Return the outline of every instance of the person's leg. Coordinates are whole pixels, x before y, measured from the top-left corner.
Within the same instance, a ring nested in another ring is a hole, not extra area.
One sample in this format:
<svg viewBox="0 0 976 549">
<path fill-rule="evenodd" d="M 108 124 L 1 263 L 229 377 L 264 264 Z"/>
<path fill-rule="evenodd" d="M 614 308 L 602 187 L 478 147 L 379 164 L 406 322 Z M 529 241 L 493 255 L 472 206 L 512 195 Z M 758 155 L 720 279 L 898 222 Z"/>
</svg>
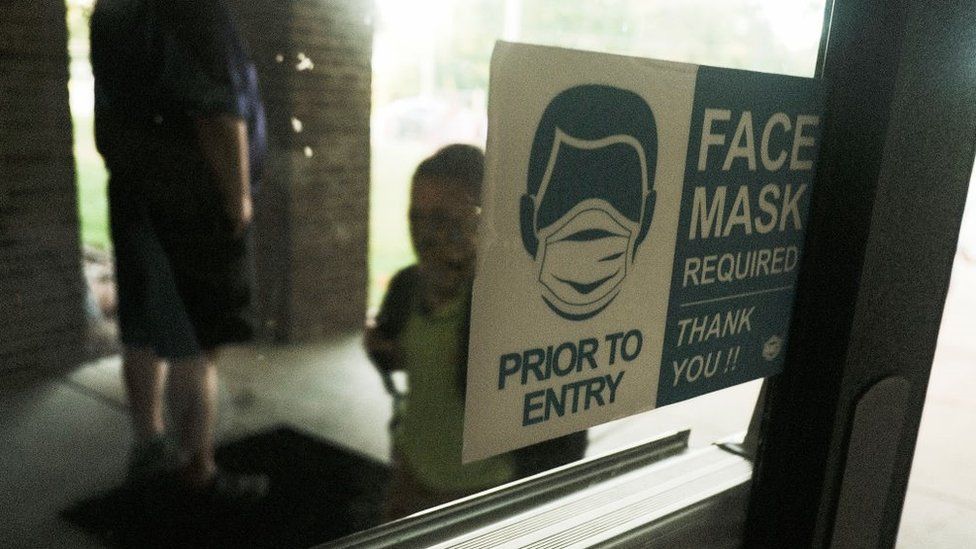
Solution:
<svg viewBox="0 0 976 549">
<path fill-rule="evenodd" d="M 173 360 L 171 366 L 169 388 L 169 394 L 178 430 L 181 451 L 183 480 L 192 486 L 204 487 L 212 480 L 216 469 L 214 458 L 214 443 L 217 412 L 217 371 L 215 366 L 213 352 L 196 357 Z"/>
<path fill-rule="evenodd" d="M 161 478 L 177 466 L 178 461 L 174 445 L 166 433 L 164 415 L 164 392 L 166 373 L 165 363 L 149 347 L 126 345 L 123 350 L 122 375 L 127 394 L 134 437 L 134 441 L 129 457 L 127 469 L 127 481 L 136 484 L 153 481 Z"/>
<path fill-rule="evenodd" d="M 136 443 L 145 442 L 162 436 L 165 430 L 165 424 L 163 416 L 163 398 L 165 382 L 165 364 L 151 349 L 143 347 L 134 347 L 126 346 L 123 350 L 122 373 L 127 394 Z"/>
<path fill-rule="evenodd" d="M 180 440 L 181 465 L 179 476 L 184 488 L 207 493 L 218 501 L 229 503 L 246 503 L 256 501 L 266 496 L 269 490 L 269 478 L 262 474 L 234 474 L 221 471 L 215 461 L 215 435 L 218 407 L 216 356 L 216 351 L 206 351 L 199 357 L 171 361 L 169 391 Z"/>
</svg>

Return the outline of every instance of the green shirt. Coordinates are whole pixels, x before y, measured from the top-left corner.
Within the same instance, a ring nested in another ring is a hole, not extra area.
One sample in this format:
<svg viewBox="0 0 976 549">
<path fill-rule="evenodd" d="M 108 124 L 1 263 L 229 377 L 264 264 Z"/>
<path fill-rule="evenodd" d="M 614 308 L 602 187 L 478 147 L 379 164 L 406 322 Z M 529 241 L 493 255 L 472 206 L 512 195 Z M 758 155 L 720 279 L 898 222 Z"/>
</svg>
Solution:
<svg viewBox="0 0 976 549">
<path fill-rule="evenodd" d="M 417 480 L 430 489 L 441 491 L 463 491 L 484 489 L 514 480 L 515 464 L 510 453 L 463 465 L 461 459 L 464 405 L 459 384 L 457 363 L 459 350 L 460 331 L 464 323 L 466 296 L 461 296 L 434 313 L 425 315 L 413 310 L 399 338 L 403 369 L 408 373 L 409 389 L 399 423 L 393 435 L 393 442 L 405 465 Z"/>
</svg>

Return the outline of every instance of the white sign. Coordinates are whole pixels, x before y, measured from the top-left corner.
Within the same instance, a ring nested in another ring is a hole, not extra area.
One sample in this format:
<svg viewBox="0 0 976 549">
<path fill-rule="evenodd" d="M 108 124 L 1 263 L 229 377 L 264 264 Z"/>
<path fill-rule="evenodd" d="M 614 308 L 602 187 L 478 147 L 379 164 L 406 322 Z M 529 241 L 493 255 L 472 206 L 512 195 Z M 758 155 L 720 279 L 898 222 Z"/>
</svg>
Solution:
<svg viewBox="0 0 976 549">
<path fill-rule="evenodd" d="M 782 360 L 819 135 L 820 92 L 811 80 L 552 48 L 498 42 L 493 55 L 489 99 L 489 128 L 479 253 L 472 308 L 463 457 L 466 463 L 780 371 Z"/>
</svg>

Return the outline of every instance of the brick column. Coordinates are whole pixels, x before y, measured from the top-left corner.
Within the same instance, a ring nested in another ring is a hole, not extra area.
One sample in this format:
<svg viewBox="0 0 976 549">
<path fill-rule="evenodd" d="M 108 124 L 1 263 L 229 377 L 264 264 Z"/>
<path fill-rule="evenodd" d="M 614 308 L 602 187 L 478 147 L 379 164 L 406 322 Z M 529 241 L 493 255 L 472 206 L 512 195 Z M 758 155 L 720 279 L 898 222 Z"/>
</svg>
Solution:
<svg viewBox="0 0 976 549">
<path fill-rule="evenodd" d="M 258 68 L 268 116 L 269 155 L 263 189 L 257 201 L 256 240 L 260 314 L 264 334 L 279 341 L 309 340 L 361 327 L 366 303 L 370 149 L 369 134 L 371 87 L 372 3 L 368 0 L 237 0 L 232 3 Z"/>
<path fill-rule="evenodd" d="M 84 288 L 80 257 L 77 206 L 72 149 L 72 128 L 68 99 L 67 35 L 64 0 L 15 0 L 4 3 L 0 20 L 0 192 L 0 374 L 20 369 L 73 364 L 80 359 L 85 335 Z"/>
</svg>

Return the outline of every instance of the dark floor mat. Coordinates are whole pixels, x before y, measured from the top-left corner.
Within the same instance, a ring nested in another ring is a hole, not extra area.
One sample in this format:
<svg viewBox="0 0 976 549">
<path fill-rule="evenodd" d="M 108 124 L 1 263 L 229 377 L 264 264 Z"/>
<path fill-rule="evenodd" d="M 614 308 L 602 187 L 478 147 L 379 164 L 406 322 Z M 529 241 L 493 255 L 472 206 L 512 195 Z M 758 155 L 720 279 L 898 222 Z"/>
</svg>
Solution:
<svg viewBox="0 0 976 549">
<path fill-rule="evenodd" d="M 377 522 L 383 491 L 388 478 L 388 468 L 382 464 L 339 448 L 327 442 L 289 428 L 279 428 L 232 442 L 217 449 L 217 461 L 228 470 L 242 472 L 261 472 L 270 475 L 271 489 L 268 497 L 257 504 L 232 508 L 175 496 L 163 490 L 137 489 L 121 487 L 75 504 L 61 513 L 63 517 L 103 540 L 109 545 L 120 547 L 273 547 L 277 548 L 308 547 L 370 527 Z"/>
</svg>

